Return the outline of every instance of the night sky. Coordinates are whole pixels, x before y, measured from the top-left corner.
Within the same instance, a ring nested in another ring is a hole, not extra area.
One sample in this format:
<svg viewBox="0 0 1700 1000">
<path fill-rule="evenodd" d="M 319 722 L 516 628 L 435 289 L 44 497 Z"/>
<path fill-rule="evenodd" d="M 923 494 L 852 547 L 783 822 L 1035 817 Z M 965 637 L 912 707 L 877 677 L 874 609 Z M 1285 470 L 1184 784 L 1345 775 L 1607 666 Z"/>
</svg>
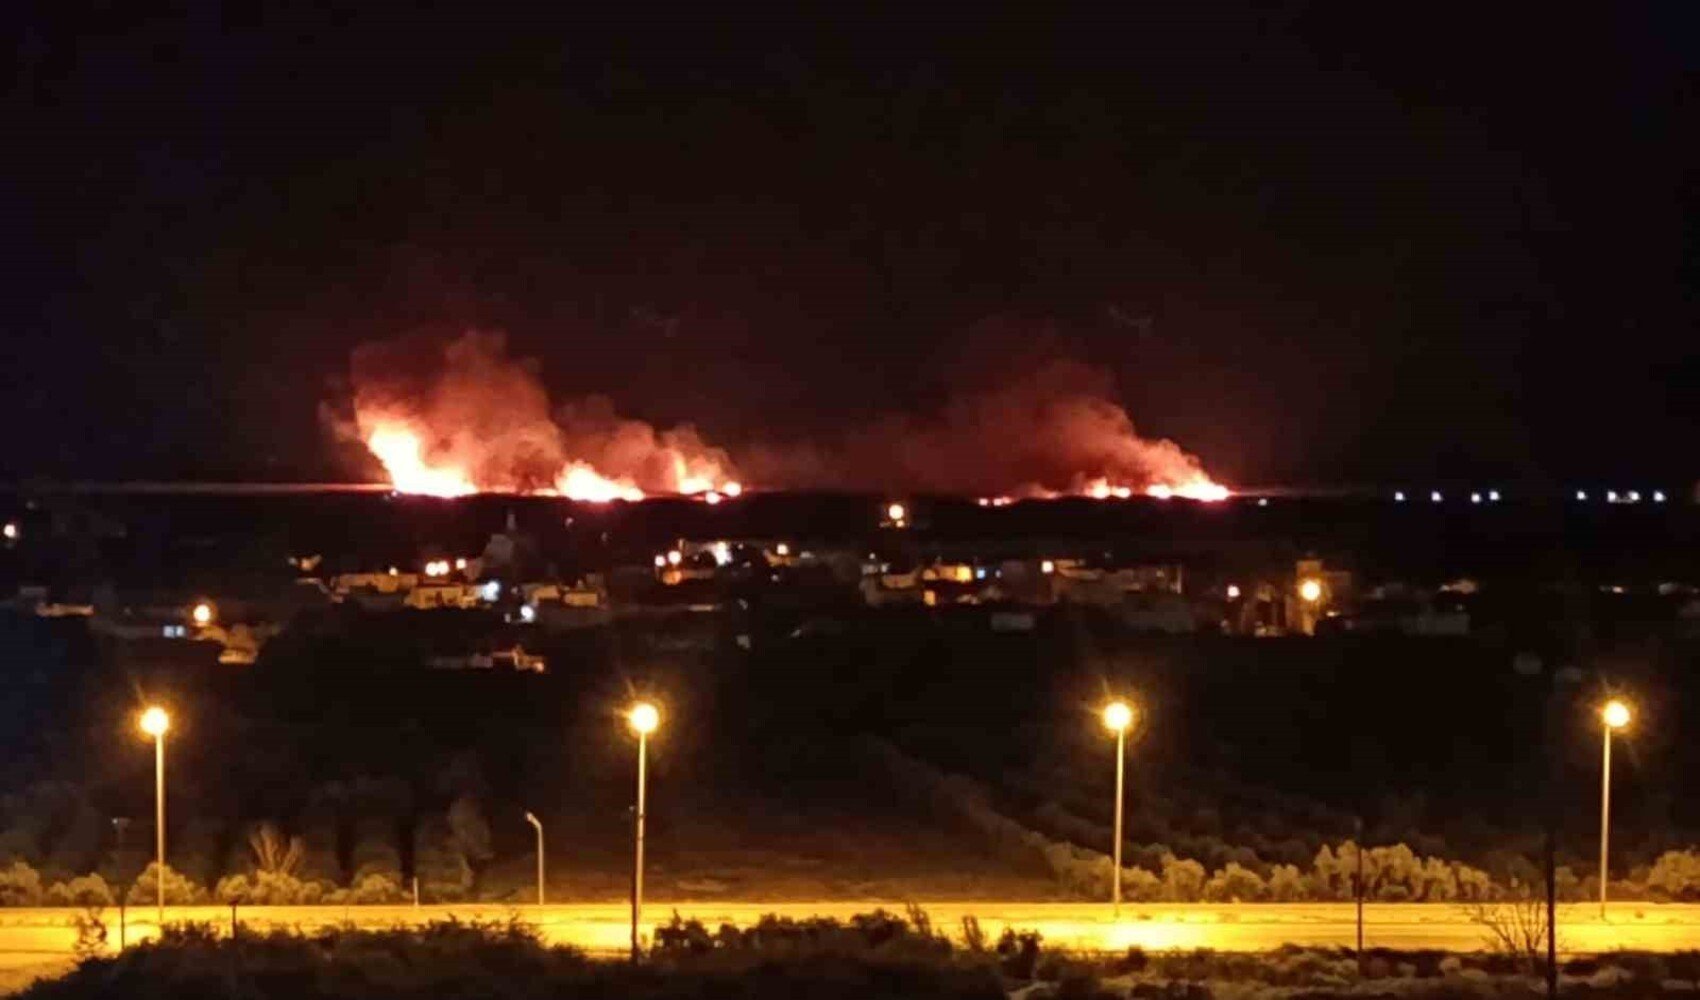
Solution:
<svg viewBox="0 0 1700 1000">
<path fill-rule="evenodd" d="M 560 396 L 599 391 L 646 420 L 691 420 L 726 444 L 823 434 L 876 413 L 937 407 L 955 380 L 1064 356 L 1109 370 L 1141 433 L 1174 437 L 1227 483 L 1340 483 L 1445 476 L 1693 481 L 1700 402 L 1696 319 L 1697 18 L 1692 4 L 1258 5 L 1258 13 L 1209 3 L 1098 9 L 840 5 L 831 19 L 714 4 L 715 20 L 659 6 L 571 4 L 545 22 L 484 5 L 374 3 L 182 5 L 174 14 L 48 2 L 11 5 L 0 199 L 4 227 L 0 474 L 114 478 L 343 479 L 351 469 L 319 419 L 360 342 L 504 328 Z"/>
</svg>

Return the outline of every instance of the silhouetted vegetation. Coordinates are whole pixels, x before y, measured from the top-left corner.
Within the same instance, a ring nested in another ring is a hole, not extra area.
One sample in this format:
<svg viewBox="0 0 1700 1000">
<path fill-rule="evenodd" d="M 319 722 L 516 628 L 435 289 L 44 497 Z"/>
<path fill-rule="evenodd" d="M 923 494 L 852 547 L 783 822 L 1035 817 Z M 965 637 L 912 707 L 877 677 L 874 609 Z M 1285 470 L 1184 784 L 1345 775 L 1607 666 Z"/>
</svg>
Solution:
<svg viewBox="0 0 1700 1000">
<path fill-rule="evenodd" d="M 992 943 L 979 933 L 948 940 L 918 910 L 907 913 L 872 912 L 845 921 L 764 919 L 751 927 L 709 929 L 696 922 L 675 920 L 657 930 L 654 949 L 641 964 L 594 960 L 573 949 L 547 946 L 526 925 L 443 922 L 412 929 L 375 931 L 340 928 L 305 934 L 280 931 L 229 938 L 207 926 L 170 926 L 163 937 L 113 957 L 89 958 L 63 979 L 36 984 L 23 995 L 31 1000 L 71 1000 L 100 996 L 236 998 L 294 1000 L 303 996 L 375 1000 L 456 996 L 587 998 L 617 997 L 828 998 L 832 1000 L 998 1000 L 1018 991 L 1032 997 L 1281 1000 L 1299 995 L 1317 1000 L 1370 993 L 1433 1000 L 1534 995 L 1538 982 L 1518 963 L 1490 953 L 1470 955 L 1372 950 L 1359 957 L 1347 950 L 1288 948 L 1261 954 L 1187 951 L 1086 956 L 1049 949 L 1039 935 L 1010 929 Z M 1700 980 L 1700 952 L 1670 955 L 1616 954 L 1568 961 L 1561 970 L 1568 989 L 1602 998 L 1657 996 Z"/>
</svg>

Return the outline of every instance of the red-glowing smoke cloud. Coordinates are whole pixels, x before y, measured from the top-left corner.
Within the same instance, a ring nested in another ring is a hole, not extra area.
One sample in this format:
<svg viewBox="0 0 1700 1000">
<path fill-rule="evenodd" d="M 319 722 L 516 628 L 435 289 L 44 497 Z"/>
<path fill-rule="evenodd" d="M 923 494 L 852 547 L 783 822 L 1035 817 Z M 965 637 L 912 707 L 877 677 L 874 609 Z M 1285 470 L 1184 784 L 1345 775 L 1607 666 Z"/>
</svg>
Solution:
<svg viewBox="0 0 1700 1000">
<path fill-rule="evenodd" d="M 1141 438 L 1101 372 L 1073 362 L 1056 362 L 991 386 L 955 390 L 936 413 L 922 417 L 891 416 L 847 432 L 830 445 L 756 443 L 741 451 L 738 463 L 688 425 L 664 431 L 615 413 L 611 401 L 595 396 L 554 409 L 534 368 L 507 356 L 502 335 L 472 332 L 428 356 L 421 372 L 418 353 L 395 345 L 373 345 L 356 353 L 353 366 L 353 417 L 340 422 L 342 431 L 365 444 L 400 491 L 453 497 L 483 491 L 557 494 L 583 500 L 637 499 L 654 492 L 736 496 L 744 483 L 767 489 L 874 489 L 997 497 L 1071 494 L 1107 498 L 1142 494 L 1221 500 L 1228 491 L 1209 479 L 1198 460 L 1171 441 Z"/>
<path fill-rule="evenodd" d="M 648 492 L 701 493 L 713 490 L 735 494 L 741 490 L 724 451 L 706 446 L 689 426 L 661 432 L 642 422 L 618 418 L 606 400 L 589 399 L 553 415 L 548 395 L 532 366 L 508 357 L 502 334 L 469 332 L 451 343 L 422 367 L 403 344 L 370 345 L 356 352 L 352 368 L 353 416 L 339 428 L 367 445 L 399 491 L 453 497 L 483 491 L 558 494 L 581 500 L 641 499 Z"/>
<path fill-rule="evenodd" d="M 753 449 L 743 460 L 756 480 L 811 487 L 876 486 L 887 490 L 987 496 L 1044 496 L 1071 494 L 1104 498 L 1141 492 L 1160 497 L 1182 496 L 1209 501 L 1226 497 L 1226 490 L 1210 480 L 1198 459 L 1170 440 L 1139 437 L 1126 410 L 1115 401 L 1111 381 L 1103 372 L 1075 362 L 1057 361 L 995 385 L 954 390 L 937 413 L 923 417 L 891 416 L 849 434 L 833 449 Z"/>
</svg>

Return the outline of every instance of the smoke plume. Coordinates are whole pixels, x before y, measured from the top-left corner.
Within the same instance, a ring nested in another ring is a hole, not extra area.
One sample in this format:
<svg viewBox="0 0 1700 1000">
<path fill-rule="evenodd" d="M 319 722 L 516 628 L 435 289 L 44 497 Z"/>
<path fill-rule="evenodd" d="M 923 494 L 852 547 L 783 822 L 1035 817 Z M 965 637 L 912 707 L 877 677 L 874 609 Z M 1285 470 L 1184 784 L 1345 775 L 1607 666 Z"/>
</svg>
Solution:
<svg viewBox="0 0 1700 1000">
<path fill-rule="evenodd" d="M 610 399 L 592 396 L 554 408 L 534 367 L 509 357 L 501 334 L 469 332 L 437 352 L 418 353 L 391 343 L 358 350 L 352 367 L 353 417 L 343 426 L 378 458 L 399 490 L 448 496 L 484 491 L 556 493 L 584 500 L 635 499 L 652 492 L 737 495 L 745 484 L 764 489 L 872 489 L 997 497 L 1072 494 L 1106 497 L 1142 492 L 1210 500 L 1227 495 L 1205 473 L 1199 461 L 1170 440 L 1140 438 L 1104 372 L 1069 361 L 1047 363 L 1015 378 L 958 388 L 932 414 L 886 416 L 825 442 L 795 443 L 754 442 L 739 451 L 737 460 L 686 424 L 666 431 L 617 414 Z"/>
<path fill-rule="evenodd" d="M 701 493 L 713 490 L 739 492 L 726 452 L 706 446 L 691 426 L 660 432 L 644 422 L 619 418 L 607 400 L 592 397 L 552 414 L 549 396 L 533 366 L 508 357 L 504 335 L 474 331 L 462 335 L 420 366 L 416 353 L 398 344 L 369 345 L 356 352 L 352 367 L 353 419 L 344 426 L 377 456 L 400 491 L 452 496 L 482 491 L 558 493 L 583 500 L 637 499 L 647 492 Z"/>
<path fill-rule="evenodd" d="M 756 447 L 744 458 L 751 475 L 761 482 L 775 481 L 796 487 L 878 486 L 889 491 L 912 491 L 979 496 L 1120 495 L 1136 492 L 1207 493 L 1212 485 L 1198 459 L 1170 440 L 1139 437 L 1126 410 L 1114 400 L 1112 381 L 1104 372 L 1073 361 L 1057 361 L 995 384 L 964 387 L 953 392 L 937 412 L 921 416 L 891 415 L 847 434 L 831 448 L 779 449 Z"/>
</svg>

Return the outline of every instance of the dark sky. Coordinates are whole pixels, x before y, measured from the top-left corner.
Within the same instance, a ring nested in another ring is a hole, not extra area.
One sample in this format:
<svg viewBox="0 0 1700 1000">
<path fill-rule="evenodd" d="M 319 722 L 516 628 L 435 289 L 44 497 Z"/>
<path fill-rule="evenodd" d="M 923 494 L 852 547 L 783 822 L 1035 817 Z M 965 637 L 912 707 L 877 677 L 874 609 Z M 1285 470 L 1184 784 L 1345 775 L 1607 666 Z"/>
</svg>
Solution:
<svg viewBox="0 0 1700 1000">
<path fill-rule="evenodd" d="M 0 205 L 4 220 L 0 472 L 88 477 L 337 477 L 341 456 L 316 417 L 358 342 L 476 326 L 506 329 L 558 393 L 601 392 L 648 420 L 693 420 L 724 442 L 821 434 L 877 411 L 937 406 L 957 373 L 1031 363 L 1029 343 L 1110 369 L 1141 432 L 1175 437 L 1230 483 L 1332 483 L 1433 476 L 1693 478 L 1700 413 L 1696 331 L 1696 21 L 1689 4 L 1309 5 L 1121 4 L 1100 8 L 841 5 L 832 19 L 713 4 L 715 20 L 658 6 L 567 4 L 549 21 L 481 5 L 231 3 L 143 15 L 140 4 L 11 4 Z"/>
</svg>

